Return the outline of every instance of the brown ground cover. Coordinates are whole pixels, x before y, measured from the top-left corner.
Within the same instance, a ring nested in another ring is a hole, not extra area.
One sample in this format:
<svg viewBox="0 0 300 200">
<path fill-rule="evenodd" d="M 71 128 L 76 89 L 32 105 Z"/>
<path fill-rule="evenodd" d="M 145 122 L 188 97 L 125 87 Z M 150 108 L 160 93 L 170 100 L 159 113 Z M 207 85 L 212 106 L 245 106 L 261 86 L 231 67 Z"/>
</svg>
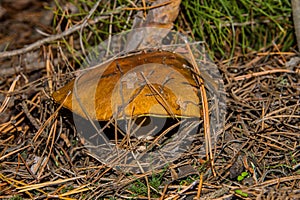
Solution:
<svg viewBox="0 0 300 200">
<path fill-rule="evenodd" d="M 69 49 L 80 49 L 80 37 L 78 33 L 83 26 L 81 21 L 59 21 L 53 25 L 53 13 L 44 7 L 55 7 L 54 4 L 36 0 L 18 1 L 13 3 L 4 0 L 0 5 L 0 103 L 0 199 L 43 199 L 47 198 L 70 199 L 128 199 L 132 198 L 145 199 L 191 199 L 200 196 L 201 199 L 300 199 L 300 59 L 297 51 L 281 52 L 281 46 L 274 45 L 258 52 L 251 52 L 243 56 L 237 52 L 232 59 L 215 61 L 222 76 L 225 88 L 227 113 L 224 127 L 213 150 L 214 156 L 214 164 L 194 154 L 187 154 L 165 168 L 145 173 L 135 174 L 125 173 L 111 168 L 103 164 L 83 146 L 84 141 L 77 133 L 73 123 L 53 100 L 51 94 L 74 77 L 79 66 L 80 54 Z M 99 27 L 106 26 L 101 20 L 109 19 L 109 15 L 104 15 L 103 18 L 90 21 L 91 25 L 99 23 Z M 72 12 L 73 7 L 66 3 L 64 9 L 68 12 Z M 21 47 L 21 51 L 10 52 Z M 48 36 L 56 33 L 57 37 Z"/>
</svg>

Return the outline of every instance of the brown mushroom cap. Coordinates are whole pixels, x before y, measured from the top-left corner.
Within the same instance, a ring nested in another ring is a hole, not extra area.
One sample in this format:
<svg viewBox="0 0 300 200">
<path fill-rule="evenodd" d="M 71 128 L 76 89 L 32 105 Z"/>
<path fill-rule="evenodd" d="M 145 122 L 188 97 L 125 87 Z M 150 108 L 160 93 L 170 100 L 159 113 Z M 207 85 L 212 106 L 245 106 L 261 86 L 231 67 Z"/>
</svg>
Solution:
<svg viewBox="0 0 300 200">
<path fill-rule="evenodd" d="M 122 119 L 132 117 L 148 116 L 167 117 L 180 117 L 184 118 L 189 117 L 201 117 L 201 107 L 197 84 L 190 69 L 192 68 L 191 64 L 182 56 L 178 54 L 166 51 L 161 51 L 147 52 L 143 51 L 135 54 L 122 57 L 96 67 L 89 69 L 84 73 L 79 76 L 57 91 L 53 93 L 54 100 L 59 103 L 63 103 L 64 107 L 85 118 L 89 115 L 90 119 L 101 121 L 107 121 L 113 117 L 116 119 Z"/>
</svg>

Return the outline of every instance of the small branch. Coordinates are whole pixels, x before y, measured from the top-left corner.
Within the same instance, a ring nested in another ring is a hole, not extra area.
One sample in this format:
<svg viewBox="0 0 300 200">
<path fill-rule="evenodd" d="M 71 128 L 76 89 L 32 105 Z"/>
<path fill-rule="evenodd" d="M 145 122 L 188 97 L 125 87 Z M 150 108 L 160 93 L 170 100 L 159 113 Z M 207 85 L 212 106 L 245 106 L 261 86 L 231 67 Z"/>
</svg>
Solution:
<svg viewBox="0 0 300 200">
<path fill-rule="evenodd" d="M 12 76 L 12 75 L 20 73 L 22 71 L 30 72 L 32 71 L 39 70 L 45 68 L 46 63 L 43 61 L 39 62 L 28 63 L 24 66 L 19 65 L 15 67 L 10 67 L 0 68 L 0 74 L 3 76 Z M 51 62 L 55 65 L 59 64 L 58 63 L 58 59 L 55 59 Z"/>
<path fill-rule="evenodd" d="M 21 104 L 21 105 L 23 109 L 24 114 L 26 115 L 29 120 L 36 129 L 37 130 L 41 129 L 40 128 L 40 125 L 39 125 L 37 120 L 30 114 L 30 111 L 29 111 L 25 101 L 24 100 Z"/>
<path fill-rule="evenodd" d="M 138 10 L 136 11 L 143 10 L 148 10 L 158 8 L 164 6 L 165 6 L 172 3 L 172 1 L 166 1 L 168 2 L 164 2 L 154 5 L 150 6 L 146 7 L 148 6 L 138 7 L 133 7 L 135 8 L 129 7 L 123 8 L 123 10 Z"/>
<path fill-rule="evenodd" d="M 0 113 L 4 112 L 7 107 L 9 102 L 11 98 L 11 95 L 10 97 L 9 93 L 13 92 L 16 86 L 16 84 L 20 78 L 20 75 L 18 75 L 14 80 L 8 91 L 8 94 L 5 98 L 0 107 Z"/>
<path fill-rule="evenodd" d="M 101 20 L 106 19 L 110 17 L 109 15 L 105 16 L 101 16 L 96 18 L 92 21 L 88 23 L 84 23 L 78 24 L 63 32 L 59 34 L 53 35 L 46 38 L 42 39 L 23 48 L 15 50 L 9 51 L 7 51 L 0 53 L 0 58 L 4 58 L 13 56 L 26 53 L 35 49 L 36 49 L 45 44 L 64 37 L 69 35 L 79 30 L 83 27 L 85 27 L 89 25 L 93 25 L 97 23 Z"/>
<path fill-rule="evenodd" d="M 260 76 L 267 75 L 275 73 L 296 73 L 298 72 L 288 69 L 272 69 L 274 70 L 270 70 L 259 72 L 243 75 L 237 77 L 231 78 L 235 81 L 238 81 L 248 79 L 254 77 Z"/>
</svg>

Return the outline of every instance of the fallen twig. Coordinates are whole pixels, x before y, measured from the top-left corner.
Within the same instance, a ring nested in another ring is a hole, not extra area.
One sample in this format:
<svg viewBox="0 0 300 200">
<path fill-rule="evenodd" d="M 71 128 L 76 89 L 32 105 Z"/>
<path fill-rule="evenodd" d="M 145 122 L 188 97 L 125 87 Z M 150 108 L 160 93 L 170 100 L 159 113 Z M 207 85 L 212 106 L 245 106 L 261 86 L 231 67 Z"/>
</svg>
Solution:
<svg viewBox="0 0 300 200">
<path fill-rule="evenodd" d="M 69 29 L 59 34 L 53 35 L 35 42 L 27 46 L 20 49 L 9 51 L 7 51 L 0 53 L 0 58 L 4 58 L 13 56 L 23 54 L 38 48 L 44 44 L 51 42 L 58 39 L 62 38 L 71 34 L 79 30 L 83 27 L 85 27 L 89 25 L 93 25 L 97 23 L 101 20 L 106 19 L 110 17 L 108 13 L 107 15 L 103 16 L 100 16 L 91 21 L 87 23 L 83 23 L 75 25 Z"/>
<path fill-rule="evenodd" d="M 288 69 L 274 69 L 270 70 L 265 70 L 267 71 L 253 73 L 239 76 L 237 77 L 233 77 L 232 80 L 237 81 L 248 79 L 253 77 L 257 77 L 260 76 L 267 75 L 275 73 L 296 73 L 296 71 Z"/>
</svg>

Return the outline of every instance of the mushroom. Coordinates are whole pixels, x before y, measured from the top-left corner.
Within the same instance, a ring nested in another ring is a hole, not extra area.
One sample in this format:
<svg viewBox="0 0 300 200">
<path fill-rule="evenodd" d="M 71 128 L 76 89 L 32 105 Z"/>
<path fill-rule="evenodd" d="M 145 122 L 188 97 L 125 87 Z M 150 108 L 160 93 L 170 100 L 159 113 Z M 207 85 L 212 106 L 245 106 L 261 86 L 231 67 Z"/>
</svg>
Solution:
<svg viewBox="0 0 300 200">
<path fill-rule="evenodd" d="M 198 85 L 194 78 L 193 67 L 187 59 L 181 55 L 173 52 L 159 50 L 153 51 L 143 51 L 132 53 L 88 69 L 79 76 L 60 89 L 53 93 L 54 100 L 73 112 L 84 118 L 100 121 L 108 121 L 112 118 L 117 119 L 127 119 L 137 117 L 150 116 L 168 118 L 201 118 L 201 104 L 199 96 Z"/>
</svg>

